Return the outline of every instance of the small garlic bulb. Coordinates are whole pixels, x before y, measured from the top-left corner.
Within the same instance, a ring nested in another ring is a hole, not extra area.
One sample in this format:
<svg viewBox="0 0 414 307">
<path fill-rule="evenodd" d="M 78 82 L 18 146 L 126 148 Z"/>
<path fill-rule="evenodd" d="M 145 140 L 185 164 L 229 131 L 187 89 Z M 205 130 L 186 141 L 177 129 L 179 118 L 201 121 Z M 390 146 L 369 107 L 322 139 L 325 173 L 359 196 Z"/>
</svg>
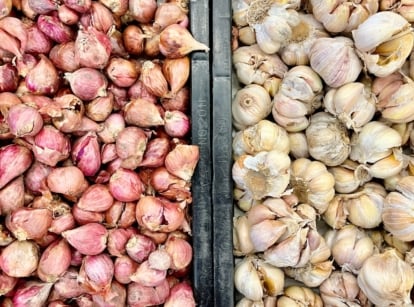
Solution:
<svg viewBox="0 0 414 307">
<path fill-rule="evenodd" d="M 351 148 L 350 159 L 364 164 L 367 163 L 374 163 L 392 154 L 393 149 L 401 147 L 402 140 L 400 134 L 396 131 L 382 122 L 376 121 L 371 121 L 362 127 L 359 133 L 353 133 L 351 140 L 352 145 Z"/>
<path fill-rule="evenodd" d="M 327 244 L 331 249 L 333 258 L 338 265 L 341 266 L 342 270 L 357 274 L 363 264 L 374 252 L 374 244 L 370 237 L 363 231 L 352 224 L 349 224 L 338 230 L 328 230 L 325 234 L 325 239 Z"/>
<path fill-rule="evenodd" d="M 327 111 L 337 117 L 347 128 L 356 130 L 360 128 L 372 119 L 376 111 L 376 99 L 375 95 L 371 93 L 371 89 L 362 83 L 360 82 L 350 82 L 338 88 L 329 90 L 324 97 L 324 105 Z"/>
<path fill-rule="evenodd" d="M 384 225 L 384 228 L 397 238 L 403 241 L 414 241 L 414 225 L 413 221 L 414 215 L 414 176 L 405 176 L 396 184 L 396 191 L 388 193 L 385 199 L 382 217 Z"/>
<path fill-rule="evenodd" d="M 370 175 L 368 167 L 362 164 L 359 164 L 347 158 L 341 165 L 337 166 L 329 167 L 328 170 L 334 177 L 335 181 L 335 185 L 334 188 L 337 193 L 352 193 L 361 186 L 372 179 L 372 176 Z"/>
<path fill-rule="evenodd" d="M 305 129 L 309 123 L 307 116 L 321 106 L 323 85 L 319 76 L 308 66 L 295 66 L 288 71 L 283 78 L 278 91 L 273 100 L 272 114 L 275 121 L 289 132 L 297 132 Z"/>
<path fill-rule="evenodd" d="M 322 37 L 329 37 L 329 34 L 325 30 L 321 23 L 316 20 L 313 15 L 300 13 L 299 14 L 300 23 L 292 28 L 292 35 L 288 40 L 285 46 L 280 49 L 279 53 L 284 63 L 291 66 L 301 65 L 305 65 L 309 64 L 309 56 L 308 56 L 310 48 L 316 39 Z"/>
<path fill-rule="evenodd" d="M 257 44 L 249 46 L 241 46 L 234 51 L 232 55 L 233 66 L 235 69 L 238 80 L 245 85 L 253 83 L 263 85 L 268 78 L 274 76 L 282 78 L 288 69 L 286 65 L 282 61 L 277 54 L 267 54 L 262 51 Z"/>
<path fill-rule="evenodd" d="M 357 282 L 357 278 L 353 274 L 346 272 L 334 271 L 319 287 L 321 297 L 325 307 L 368 307 L 372 306 L 365 295 L 360 289 Z"/>
<path fill-rule="evenodd" d="M 289 153 L 289 139 L 286 130 L 274 123 L 268 120 L 261 120 L 256 124 L 236 133 L 233 138 L 233 158 L 235 159 L 244 154 L 256 154 L 262 151 L 266 151 L 277 150 L 284 153 Z"/>
<path fill-rule="evenodd" d="M 249 126 L 256 124 L 261 120 L 266 118 L 271 112 L 272 108 L 272 101 L 270 97 L 268 92 L 261 86 L 256 84 L 250 84 L 239 90 L 238 90 L 232 102 L 232 108 L 233 124 L 237 129 L 241 130 Z"/>
<path fill-rule="evenodd" d="M 330 259 L 326 261 L 317 263 L 309 263 L 306 267 L 300 268 L 293 268 L 289 267 L 284 269 L 285 274 L 290 277 L 296 280 L 301 282 L 309 287 L 317 287 L 325 281 L 331 274 L 334 268 Z"/>
<path fill-rule="evenodd" d="M 307 141 L 306 136 L 304 132 L 289 132 L 288 135 L 290 147 L 290 153 L 293 157 L 297 159 L 300 158 L 307 158 L 309 157 L 309 153 Z"/>
<path fill-rule="evenodd" d="M 255 155 L 243 155 L 238 158 L 233 165 L 232 172 L 232 176 L 237 188 L 248 191 L 252 195 L 253 199 L 259 200 L 268 197 L 278 197 L 282 195 L 289 183 L 290 173 L 290 157 L 285 153 L 273 150 L 269 152 L 260 152 Z"/>
<path fill-rule="evenodd" d="M 361 268 L 357 278 L 358 284 L 361 289 L 372 303 L 379 307 L 394 306 L 413 306 L 410 297 L 410 292 L 414 284 L 414 274 L 412 269 L 409 264 L 402 260 L 398 255 L 396 249 L 389 249 L 382 253 L 373 255 L 366 260 Z"/>
<path fill-rule="evenodd" d="M 314 14 L 315 18 L 319 20 L 329 32 L 337 33 L 342 32 L 349 32 L 356 28 L 356 27 L 370 16 L 378 11 L 378 0 L 347 1 L 335 0 L 337 1 L 319 0 L 311 0 L 312 12 Z"/>
<path fill-rule="evenodd" d="M 373 14 L 363 22 L 356 29 L 352 31 L 352 36 L 359 54 L 363 61 L 368 71 L 376 76 L 383 77 L 388 75 L 396 71 L 402 67 L 412 50 L 414 43 L 414 35 L 412 31 L 410 23 L 403 17 L 396 13 L 388 11 L 384 11 Z M 380 31 L 377 29 L 383 29 Z"/>
<path fill-rule="evenodd" d="M 319 295 L 310 289 L 306 287 L 298 286 L 289 286 L 284 290 L 283 295 L 278 298 L 276 307 L 301 307 L 306 306 L 319 307 L 323 307 L 323 303 Z"/>
<path fill-rule="evenodd" d="M 293 192 L 298 198 L 300 202 L 309 204 L 312 206 L 321 214 L 327 209 L 329 203 L 335 195 L 334 185 L 335 183 L 333 175 L 329 172 L 324 164 L 318 161 L 314 161 L 304 158 L 294 160 L 291 164 L 291 169 L 290 186 L 293 190 Z"/>
<path fill-rule="evenodd" d="M 339 165 L 347 159 L 351 150 L 350 141 L 346 127 L 336 118 L 331 114 L 324 112 L 313 113 L 310 119 L 310 124 L 305 131 L 310 155 L 315 159 L 320 161 L 329 166 L 334 166 Z"/>
<path fill-rule="evenodd" d="M 330 38 L 320 38 L 316 39 L 311 47 L 309 54 L 310 64 L 313 70 L 317 72 L 329 87 L 339 87 L 347 83 L 356 81 L 362 69 L 362 63 L 355 51 L 353 41 L 349 38 L 342 36 L 338 36 Z"/>
<path fill-rule="evenodd" d="M 414 8 L 413 4 L 411 0 L 380 0 L 379 3 L 379 7 L 380 11 L 392 11 L 402 16 L 408 21 L 411 23 L 414 22 Z"/>
</svg>

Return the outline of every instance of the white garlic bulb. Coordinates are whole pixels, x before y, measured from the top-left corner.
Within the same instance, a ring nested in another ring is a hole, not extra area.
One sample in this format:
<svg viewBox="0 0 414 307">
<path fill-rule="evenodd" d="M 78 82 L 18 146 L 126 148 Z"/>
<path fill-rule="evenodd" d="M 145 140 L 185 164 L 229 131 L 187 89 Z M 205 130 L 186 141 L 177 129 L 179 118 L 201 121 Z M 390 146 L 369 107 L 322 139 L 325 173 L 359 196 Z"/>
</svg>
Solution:
<svg viewBox="0 0 414 307">
<path fill-rule="evenodd" d="M 294 160 L 291 164 L 291 171 L 290 186 L 293 190 L 293 192 L 298 198 L 300 202 L 309 204 L 315 208 L 320 214 L 326 210 L 329 203 L 335 195 L 334 185 L 335 183 L 333 175 L 329 173 L 325 165 L 318 161 L 314 161 L 304 158 Z"/>
<path fill-rule="evenodd" d="M 349 224 L 338 230 L 328 230 L 325 234 L 325 239 L 327 244 L 331 249 L 334 260 L 341 267 L 343 271 L 348 271 L 357 274 L 363 264 L 374 252 L 374 245 L 370 237 L 363 231 L 352 224 Z"/>
<path fill-rule="evenodd" d="M 333 1 L 323 0 L 310 0 L 312 7 L 312 13 L 314 14 L 315 18 L 319 20 L 329 32 L 337 33 L 342 32 L 350 32 L 371 15 L 378 11 L 378 0 L 364 0 L 356 2 L 354 1 L 343 1 L 337 0 Z"/>
<path fill-rule="evenodd" d="M 339 165 L 347 159 L 351 150 L 350 141 L 346 127 L 336 118 L 331 114 L 324 112 L 313 113 L 310 119 L 310 123 L 305 132 L 309 150 L 311 157 L 322 162 L 328 166 L 334 166 Z"/>
<path fill-rule="evenodd" d="M 337 193 L 349 193 L 353 192 L 361 186 L 372 179 L 372 177 L 367 166 L 355 162 L 347 158 L 342 164 L 337 166 L 329 167 L 328 170 L 334 177 L 335 181 L 335 185 L 334 188 Z"/>
<path fill-rule="evenodd" d="M 249 46 L 241 46 L 234 51 L 232 55 L 233 66 L 235 69 L 238 80 L 245 85 L 253 83 L 263 85 L 268 78 L 274 76 L 282 78 L 288 69 L 286 65 L 282 61 L 277 54 L 267 54 L 262 51 L 257 44 Z"/>
<path fill-rule="evenodd" d="M 292 35 L 287 41 L 284 47 L 283 47 L 278 51 L 284 63 L 291 66 L 298 65 L 307 65 L 309 62 L 309 50 L 313 43 L 317 38 L 324 37 L 329 37 L 329 35 L 325 30 L 321 23 L 316 20 L 313 15 L 300 13 L 299 14 L 300 23 L 292 28 Z"/>
<path fill-rule="evenodd" d="M 241 89 L 237 91 L 237 92 L 232 102 L 232 110 L 233 124 L 236 128 L 240 130 L 244 129 L 249 126 L 256 124 L 261 120 L 265 119 L 271 112 L 272 106 L 272 101 L 270 97 L 268 92 L 261 86 L 256 84 L 249 84 Z"/>
<path fill-rule="evenodd" d="M 414 201 L 414 176 L 406 176 L 397 182 L 396 191 L 388 193 L 385 199 L 382 217 L 383 218 L 384 228 L 397 238 L 404 241 L 414 241 L 414 225 L 413 221 L 414 213 L 413 207 Z"/>
<path fill-rule="evenodd" d="M 361 268 L 357 278 L 358 284 L 361 289 L 372 303 L 379 307 L 398 306 L 404 307 L 413 306 L 410 297 L 410 292 L 414 284 L 414 274 L 409 264 L 402 260 L 398 255 L 395 249 L 389 249 L 382 253 L 373 255 L 366 260 Z"/>
<path fill-rule="evenodd" d="M 268 120 L 261 120 L 256 124 L 236 133 L 233 138 L 233 158 L 235 159 L 244 154 L 254 154 L 265 151 L 277 150 L 284 153 L 289 153 L 289 139 L 286 130 L 274 123 Z"/>
<path fill-rule="evenodd" d="M 334 268 L 331 260 L 317 263 L 309 263 L 306 267 L 298 268 L 293 268 L 289 267 L 284 269 L 285 274 L 290 277 L 296 280 L 301 282 L 309 287 L 317 287 L 327 279 L 331 274 Z"/>
<path fill-rule="evenodd" d="M 309 157 L 309 153 L 307 141 L 306 136 L 304 132 L 289 132 L 288 135 L 289 141 L 290 153 L 293 157 L 297 159 L 300 158 L 307 158 Z"/>
<path fill-rule="evenodd" d="M 324 97 L 324 105 L 327 111 L 337 117 L 349 129 L 351 128 L 355 130 L 360 128 L 372 119 L 376 111 L 376 98 L 374 94 L 372 94 L 370 88 L 360 82 L 350 82 L 338 88 L 329 90 Z"/>
<path fill-rule="evenodd" d="M 337 36 L 330 38 L 320 38 L 316 39 L 310 49 L 309 56 L 311 68 L 318 73 L 325 82 L 325 83 L 331 87 L 339 87 L 347 83 L 356 81 L 362 69 L 362 65 L 361 61 L 356 53 L 352 39 L 342 36 Z"/>
<path fill-rule="evenodd" d="M 232 176 L 237 188 L 248 191 L 252 195 L 253 199 L 259 200 L 268 197 L 278 197 L 282 195 L 288 185 L 290 177 L 290 157 L 285 153 L 273 150 L 269 152 L 260 152 L 255 155 L 243 155 L 238 158 L 233 165 L 232 172 Z"/>
<path fill-rule="evenodd" d="M 298 286 L 289 286 L 284 290 L 283 295 L 278 298 L 276 307 L 301 307 L 306 306 L 319 307 L 323 307 L 323 303 L 319 295 L 310 289 L 306 287 Z"/>
<path fill-rule="evenodd" d="M 382 77 L 390 74 L 401 68 L 411 53 L 414 43 L 414 35 L 412 31 L 410 23 L 403 17 L 396 13 L 388 11 L 382 11 L 371 15 L 354 30 L 351 32 L 357 49 L 368 71 L 374 75 Z"/>
</svg>

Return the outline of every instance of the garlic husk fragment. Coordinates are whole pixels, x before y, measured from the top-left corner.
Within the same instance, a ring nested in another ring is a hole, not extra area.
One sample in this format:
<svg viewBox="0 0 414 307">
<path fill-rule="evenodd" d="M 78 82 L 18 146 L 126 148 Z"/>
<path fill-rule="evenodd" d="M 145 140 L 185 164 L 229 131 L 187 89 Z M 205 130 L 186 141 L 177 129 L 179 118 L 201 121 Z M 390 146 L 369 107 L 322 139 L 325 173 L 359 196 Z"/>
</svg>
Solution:
<svg viewBox="0 0 414 307">
<path fill-rule="evenodd" d="M 382 11 L 392 11 L 404 17 L 407 21 L 412 22 L 414 22 L 414 6 L 411 0 L 380 0 L 379 3 L 379 10 Z"/>
<path fill-rule="evenodd" d="M 261 120 L 256 124 L 236 133 L 233 138 L 233 158 L 235 159 L 244 154 L 256 154 L 262 151 L 268 151 L 277 150 L 284 153 L 289 153 L 289 139 L 286 130 L 274 123 L 268 120 Z"/>
<path fill-rule="evenodd" d="M 282 78 L 288 69 L 286 65 L 277 54 L 267 54 L 262 51 L 257 44 L 249 46 L 241 46 L 234 51 L 232 55 L 233 66 L 235 69 L 238 80 L 245 85 L 253 83 L 263 85 L 269 77 L 274 76 Z"/>
<path fill-rule="evenodd" d="M 352 1 L 343 1 L 335 0 L 337 1 L 319 0 L 311 0 L 312 12 L 316 19 L 320 21 L 329 32 L 337 33 L 342 32 L 349 32 L 356 28 L 371 15 L 378 11 L 378 1 L 374 0 Z"/>
<path fill-rule="evenodd" d="M 291 66 L 301 65 L 305 65 L 309 64 L 309 51 L 313 43 L 317 38 L 324 37 L 329 37 L 329 35 L 325 30 L 321 23 L 318 22 L 313 15 L 300 13 L 299 14 L 300 23 L 292 28 L 292 35 L 288 40 L 285 46 L 280 49 L 279 53 L 284 63 Z"/>
<path fill-rule="evenodd" d="M 335 88 L 339 87 L 347 83 L 356 81 L 362 69 L 362 64 L 354 48 L 354 43 L 350 38 L 342 36 L 338 36 L 330 38 L 319 38 L 314 41 L 309 53 L 310 65 L 312 69 L 318 73 L 328 86 Z M 331 64 L 335 62 L 335 66 Z"/>
<path fill-rule="evenodd" d="M 295 66 L 288 71 L 283 78 L 279 88 L 279 90 L 273 98 L 273 103 L 272 114 L 275 121 L 289 132 L 297 132 L 305 129 L 309 123 L 307 116 L 312 113 L 321 106 L 322 94 L 323 86 L 322 81 L 316 72 L 312 70 L 309 66 Z"/>
<path fill-rule="evenodd" d="M 357 282 L 357 278 L 353 274 L 346 272 L 334 271 L 319 287 L 321 297 L 325 307 L 368 307 L 372 306 L 365 295 L 360 289 Z"/>
<path fill-rule="evenodd" d="M 359 129 L 373 118 L 376 111 L 376 99 L 375 95 L 371 93 L 371 89 L 361 82 L 350 82 L 338 88 L 329 90 L 324 97 L 324 105 L 327 111 L 335 116 L 349 129 L 355 130 Z"/>
<path fill-rule="evenodd" d="M 261 120 L 265 119 L 271 112 L 273 104 L 269 94 L 262 86 L 255 84 L 250 84 L 239 90 L 237 92 L 232 102 L 232 109 L 233 125 L 239 130 L 245 129 L 247 127 L 256 124 Z"/>
<path fill-rule="evenodd" d="M 268 197 L 278 197 L 282 195 L 288 185 L 290 176 L 290 157 L 286 154 L 275 150 L 268 152 L 260 152 L 255 155 L 243 155 L 238 158 L 233 165 L 232 172 L 232 176 L 237 188 L 248 191 L 252 195 L 253 199 L 259 200 Z"/>
<path fill-rule="evenodd" d="M 300 202 L 308 204 L 312 206 L 321 214 L 325 212 L 329 203 L 335 195 L 334 183 L 335 184 L 333 174 L 329 173 L 325 165 L 318 161 L 314 161 L 304 158 L 294 160 L 291 164 L 291 169 L 290 186 L 293 190 L 293 192 L 298 198 Z"/>
<path fill-rule="evenodd" d="M 381 112 L 381 116 L 386 120 L 393 123 L 407 123 L 414 120 L 414 81 L 408 77 L 404 76 L 398 72 L 386 76 L 375 78 L 372 83 L 372 92 L 377 96 L 378 101 L 376 106 L 377 110 Z"/>
<path fill-rule="evenodd" d="M 392 154 L 393 149 L 401 147 L 402 139 L 398 132 L 380 121 L 371 121 L 362 127 L 359 133 L 354 133 L 351 139 L 352 147 L 350 155 L 350 159 L 363 164 L 368 163 L 374 163 Z"/>
<path fill-rule="evenodd" d="M 301 307 L 306 306 L 319 307 L 323 307 L 323 303 L 320 296 L 309 288 L 300 286 L 288 286 L 284 291 L 282 296 L 278 298 L 276 307 Z"/>
<path fill-rule="evenodd" d="M 352 193 L 361 186 L 372 179 L 372 176 L 370 175 L 368 167 L 362 164 L 357 163 L 349 159 L 347 159 L 340 165 L 327 168 L 329 172 L 334 176 L 335 182 L 334 188 L 337 193 Z"/>
<path fill-rule="evenodd" d="M 361 268 L 357 278 L 358 284 L 361 289 L 372 303 L 379 307 L 392 306 L 413 306 L 410 297 L 410 292 L 414 284 L 414 274 L 409 264 L 402 260 L 395 249 L 389 249 L 382 253 L 373 255 L 366 260 Z"/>
<path fill-rule="evenodd" d="M 403 241 L 414 241 L 414 222 L 413 224 L 414 212 L 413 208 L 414 202 L 414 176 L 406 176 L 399 180 L 396 186 L 396 191 L 391 192 L 385 197 L 382 217 L 384 225 L 384 229 L 388 231 L 397 238 Z"/>
<path fill-rule="evenodd" d="M 310 119 L 310 123 L 305 132 L 311 157 L 322 162 L 328 166 L 334 166 L 339 165 L 347 159 L 351 150 L 350 141 L 346 127 L 336 118 L 331 114 L 324 112 L 313 113 Z"/>
<path fill-rule="evenodd" d="M 288 135 L 290 147 L 290 153 L 293 157 L 297 159 L 300 158 L 307 158 L 309 157 L 309 153 L 307 141 L 306 136 L 304 132 L 289 132 Z"/>
<path fill-rule="evenodd" d="M 306 267 L 298 268 L 293 268 L 289 267 L 284 269 L 285 274 L 290 277 L 296 280 L 301 282 L 309 287 L 317 287 L 328 278 L 331 274 L 334 268 L 330 259 L 326 261 L 317 263 L 313 264 L 314 263 L 309 263 Z"/>
<path fill-rule="evenodd" d="M 374 14 L 369 17 L 354 30 L 352 32 L 352 36 L 354 40 L 356 48 L 368 71 L 376 76 L 383 77 L 388 75 L 396 71 L 402 67 L 412 50 L 414 43 L 414 35 L 412 31 L 410 23 L 403 17 L 396 13 L 388 11 L 383 11 Z M 380 31 L 377 29 L 383 29 Z"/>
<path fill-rule="evenodd" d="M 353 225 L 349 224 L 338 230 L 328 230 L 325 234 L 325 239 L 327 244 L 331 249 L 333 258 L 338 265 L 341 266 L 342 270 L 357 274 L 365 261 L 372 255 L 374 254 L 374 245 L 371 239 L 364 231 Z"/>
</svg>

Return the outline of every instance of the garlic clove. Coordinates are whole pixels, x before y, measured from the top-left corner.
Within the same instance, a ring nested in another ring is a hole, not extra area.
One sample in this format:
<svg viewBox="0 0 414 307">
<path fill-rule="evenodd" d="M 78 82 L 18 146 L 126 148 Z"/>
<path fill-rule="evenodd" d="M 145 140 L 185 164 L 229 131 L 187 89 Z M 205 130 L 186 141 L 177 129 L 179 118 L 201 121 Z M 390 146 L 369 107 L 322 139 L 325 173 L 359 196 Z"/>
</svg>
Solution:
<svg viewBox="0 0 414 307">
<path fill-rule="evenodd" d="M 282 222 L 277 220 L 266 220 L 250 226 L 250 239 L 254 248 L 255 252 L 261 252 L 267 250 L 271 246 L 276 243 L 281 236 L 282 236 L 286 229 L 286 225 Z"/>
<path fill-rule="evenodd" d="M 283 293 L 284 284 L 285 280 L 283 271 L 279 268 L 273 266 L 258 258 L 256 262 L 257 267 L 257 271 L 258 271 L 263 281 L 263 285 L 265 294 L 269 296 L 275 297 Z"/>
<path fill-rule="evenodd" d="M 309 265 L 303 268 L 284 268 L 285 274 L 304 284 L 309 287 L 318 287 L 322 283 L 329 277 L 331 273 L 334 268 L 331 259 L 323 262 L 313 264 L 309 264 Z"/>
<path fill-rule="evenodd" d="M 379 160 L 370 166 L 369 167 L 369 173 L 375 178 L 379 178 L 383 179 L 397 175 L 399 173 L 407 166 L 408 162 L 404 155 L 400 149 L 394 149 L 392 154 L 384 158 Z"/>
<path fill-rule="evenodd" d="M 344 202 L 340 195 L 336 195 L 329 203 L 322 217 L 325 222 L 330 226 L 335 229 L 338 229 L 343 228 L 347 221 L 348 212 Z"/>
<path fill-rule="evenodd" d="M 309 288 L 301 286 L 296 285 L 292 285 L 287 287 L 284 291 L 283 295 L 279 297 L 277 303 L 277 307 L 300 307 L 305 306 L 322 307 L 323 303 L 319 295 L 315 292 Z"/>
<path fill-rule="evenodd" d="M 261 300 L 264 294 L 263 288 L 261 282 L 259 274 L 254 264 L 254 257 L 246 257 L 236 264 L 235 268 L 234 277 L 234 281 L 236 289 L 247 298 L 251 300 L 256 301 Z"/>
</svg>

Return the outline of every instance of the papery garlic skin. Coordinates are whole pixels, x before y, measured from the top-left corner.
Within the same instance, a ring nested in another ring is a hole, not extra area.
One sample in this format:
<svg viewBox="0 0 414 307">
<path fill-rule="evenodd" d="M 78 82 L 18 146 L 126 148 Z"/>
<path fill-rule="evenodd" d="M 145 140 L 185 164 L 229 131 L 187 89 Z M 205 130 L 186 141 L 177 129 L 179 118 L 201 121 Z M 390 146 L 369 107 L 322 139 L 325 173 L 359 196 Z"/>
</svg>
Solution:
<svg viewBox="0 0 414 307">
<path fill-rule="evenodd" d="M 373 14 L 369 17 L 354 30 L 351 32 L 357 49 L 368 71 L 376 76 L 383 77 L 392 73 L 401 68 L 410 54 L 414 45 L 414 34 L 412 32 L 410 23 L 403 17 L 396 13 L 388 11 L 384 11 Z M 378 29 L 385 29 L 379 32 Z"/>
<path fill-rule="evenodd" d="M 358 27 L 358 25 L 367 19 L 371 15 L 377 12 L 379 6 L 378 1 L 372 0 L 364 0 L 359 2 L 355 1 L 341 1 L 311 0 L 312 12 L 314 14 L 315 18 L 319 20 L 329 32 L 337 33 L 342 32 L 349 32 Z"/>
<path fill-rule="evenodd" d="M 313 113 L 310 119 L 310 124 L 305 131 L 311 157 L 322 162 L 328 166 L 334 166 L 339 165 L 347 159 L 351 150 L 350 141 L 346 127 L 337 119 L 329 113 L 323 112 Z"/>
<path fill-rule="evenodd" d="M 359 129 L 373 118 L 376 111 L 376 100 L 375 95 L 372 94 L 370 88 L 359 82 L 350 82 L 338 88 L 329 90 L 324 97 L 324 105 L 327 111 L 337 117 L 349 129 Z"/>
<path fill-rule="evenodd" d="M 342 36 L 337 36 L 330 38 L 320 38 L 316 39 L 310 49 L 309 55 L 310 61 L 310 65 L 321 77 L 327 85 L 334 88 L 339 87 L 347 83 L 356 81 L 362 69 L 362 64 L 355 50 L 353 41 L 349 38 Z M 335 62 L 335 66 L 331 64 Z"/>
<path fill-rule="evenodd" d="M 232 170 L 232 176 L 237 188 L 244 190 L 249 191 L 254 199 L 259 200 L 268 196 L 275 197 L 279 197 L 285 190 L 289 183 L 290 171 L 290 159 L 288 155 L 275 150 L 268 152 L 260 152 L 254 156 L 250 155 L 243 155 L 238 158 L 233 165 Z"/>
<path fill-rule="evenodd" d="M 378 306 L 384 307 L 387 306 L 412 306 L 412 302 L 410 298 L 410 292 L 414 284 L 414 273 L 409 264 L 402 260 L 398 255 L 395 249 L 389 249 L 382 253 L 373 255 L 365 261 L 357 277 L 358 285 L 372 303 Z"/>
<path fill-rule="evenodd" d="M 323 303 L 320 296 L 309 288 L 295 285 L 296 286 L 290 286 L 285 289 L 283 295 L 279 297 L 277 303 L 277 307 L 299 307 L 303 306 L 322 307 Z"/>
</svg>

